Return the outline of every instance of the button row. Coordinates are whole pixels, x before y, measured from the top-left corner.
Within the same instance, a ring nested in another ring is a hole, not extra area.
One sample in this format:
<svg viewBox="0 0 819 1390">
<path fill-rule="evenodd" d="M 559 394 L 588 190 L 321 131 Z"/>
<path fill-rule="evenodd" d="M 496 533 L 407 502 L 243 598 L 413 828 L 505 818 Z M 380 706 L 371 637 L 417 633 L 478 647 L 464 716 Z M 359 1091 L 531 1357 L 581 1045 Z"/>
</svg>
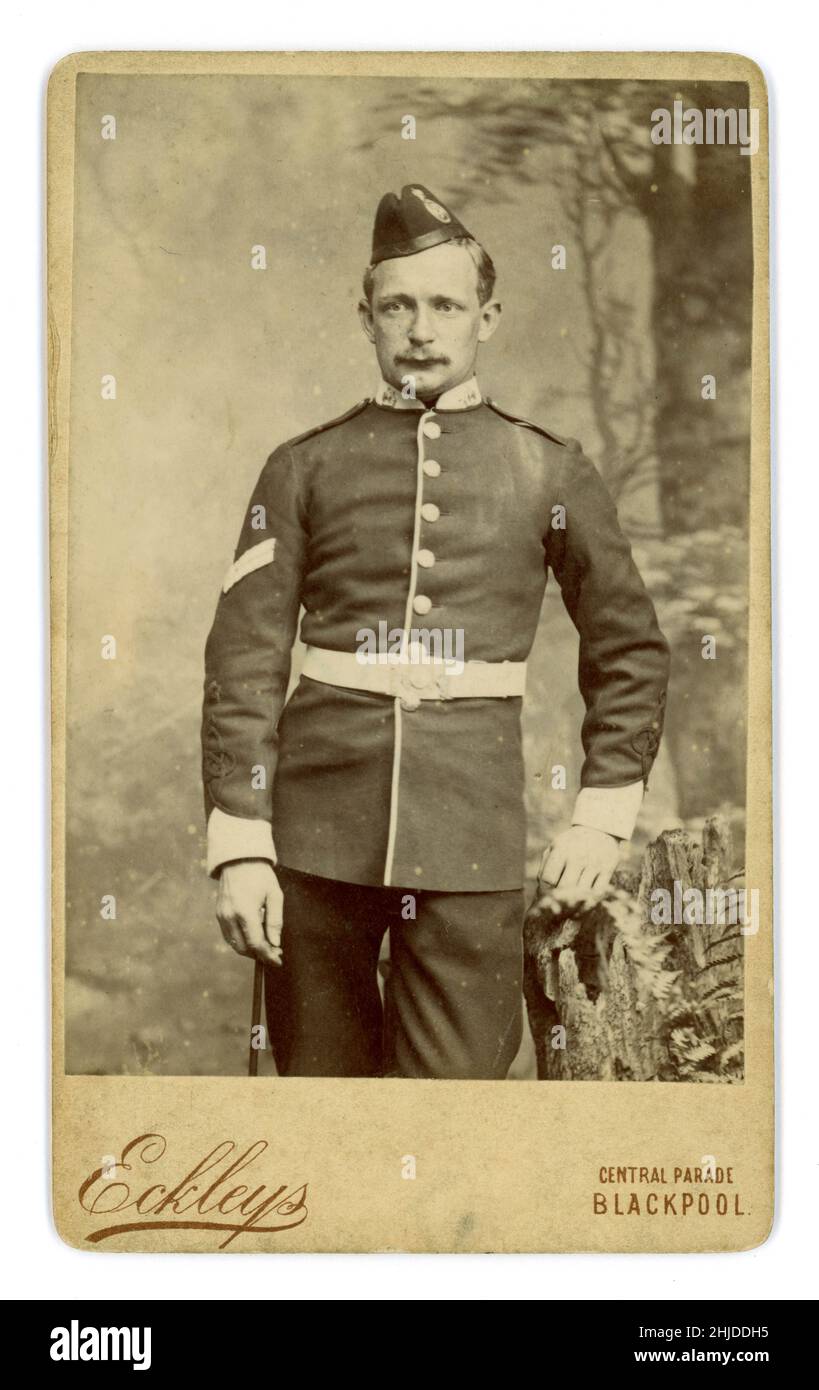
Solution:
<svg viewBox="0 0 819 1390">
<path fill-rule="evenodd" d="M 420 615 L 426 615 L 432 608 L 432 600 L 424 594 L 416 594 L 412 606 L 415 612 Z M 425 502 L 421 508 L 421 516 L 425 521 L 434 522 L 440 518 L 440 508 L 432 502 Z M 422 466 L 424 475 L 431 478 L 437 478 L 441 472 L 440 464 L 435 459 L 424 459 Z M 435 563 L 435 554 L 427 549 L 420 549 L 417 555 L 417 564 L 423 568 L 431 568 Z M 438 439 L 441 434 L 441 428 L 435 421 L 429 420 L 422 425 L 422 434 L 429 439 Z M 407 703 L 404 708 L 415 707 Z"/>
</svg>

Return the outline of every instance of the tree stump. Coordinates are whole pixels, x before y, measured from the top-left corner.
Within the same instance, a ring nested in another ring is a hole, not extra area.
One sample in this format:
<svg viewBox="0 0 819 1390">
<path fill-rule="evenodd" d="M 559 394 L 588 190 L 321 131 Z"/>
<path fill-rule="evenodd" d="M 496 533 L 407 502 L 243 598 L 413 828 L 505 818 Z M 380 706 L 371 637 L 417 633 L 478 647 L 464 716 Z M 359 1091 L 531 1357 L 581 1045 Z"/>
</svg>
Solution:
<svg viewBox="0 0 819 1390">
<path fill-rule="evenodd" d="M 591 910 L 574 918 L 548 891 L 539 896 L 527 915 L 524 932 L 525 954 L 524 990 L 540 1080 L 672 1080 L 714 1083 L 737 1081 L 743 1078 L 743 986 L 744 942 L 740 874 L 733 873 L 729 829 L 720 817 L 705 822 L 701 846 L 682 830 L 665 831 L 647 847 L 639 875 L 619 871 L 607 896 Z"/>
</svg>

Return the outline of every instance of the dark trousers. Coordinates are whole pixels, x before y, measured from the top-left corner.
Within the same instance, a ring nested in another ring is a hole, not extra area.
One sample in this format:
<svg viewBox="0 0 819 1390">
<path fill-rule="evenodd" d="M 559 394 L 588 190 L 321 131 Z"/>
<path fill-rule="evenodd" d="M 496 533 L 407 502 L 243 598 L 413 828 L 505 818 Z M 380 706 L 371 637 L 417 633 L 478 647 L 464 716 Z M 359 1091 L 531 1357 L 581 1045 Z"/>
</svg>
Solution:
<svg viewBox="0 0 819 1390">
<path fill-rule="evenodd" d="M 277 867 L 283 893 L 282 967 L 265 967 L 265 998 L 269 1040 L 280 1076 L 376 1076 L 503 1079 L 517 1053 L 522 1038 L 523 891 L 451 893 L 353 885 Z M 378 983 L 379 953 L 387 930 L 391 949 L 383 1005 Z"/>
</svg>

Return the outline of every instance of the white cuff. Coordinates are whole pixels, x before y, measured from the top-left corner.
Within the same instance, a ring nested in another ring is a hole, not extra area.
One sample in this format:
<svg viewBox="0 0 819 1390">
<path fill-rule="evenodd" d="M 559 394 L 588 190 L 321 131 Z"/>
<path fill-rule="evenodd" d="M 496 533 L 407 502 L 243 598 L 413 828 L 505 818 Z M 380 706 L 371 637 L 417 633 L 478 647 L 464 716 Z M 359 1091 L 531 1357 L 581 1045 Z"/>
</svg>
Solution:
<svg viewBox="0 0 819 1390">
<path fill-rule="evenodd" d="M 215 807 L 210 814 L 207 827 L 207 873 L 212 876 L 222 864 L 234 860 L 253 858 L 269 859 L 271 863 L 276 864 L 276 856 L 270 823 L 266 820 L 248 819 L 230 815 Z"/>
<path fill-rule="evenodd" d="M 576 800 L 571 823 L 599 830 L 622 840 L 629 840 L 632 836 L 644 793 L 644 785 L 642 780 L 622 787 L 612 788 L 601 788 L 587 787 L 580 790 Z"/>
</svg>

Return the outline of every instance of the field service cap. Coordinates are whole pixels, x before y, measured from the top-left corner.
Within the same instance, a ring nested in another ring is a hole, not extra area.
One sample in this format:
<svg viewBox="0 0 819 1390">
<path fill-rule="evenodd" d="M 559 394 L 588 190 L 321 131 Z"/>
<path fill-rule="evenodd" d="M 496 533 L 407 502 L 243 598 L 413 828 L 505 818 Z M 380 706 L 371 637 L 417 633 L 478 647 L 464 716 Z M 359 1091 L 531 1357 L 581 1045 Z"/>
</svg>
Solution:
<svg viewBox="0 0 819 1390">
<path fill-rule="evenodd" d="M 447 241 L 471 235 L 458 218 L 425 186 L 416 183 L 404 186 L 399 197 L 392 193 L 385 194 L 378 205 L 374 225 L 371 264 L 376 264 L 384 260 L 412 255 Z"/>
</svg>

